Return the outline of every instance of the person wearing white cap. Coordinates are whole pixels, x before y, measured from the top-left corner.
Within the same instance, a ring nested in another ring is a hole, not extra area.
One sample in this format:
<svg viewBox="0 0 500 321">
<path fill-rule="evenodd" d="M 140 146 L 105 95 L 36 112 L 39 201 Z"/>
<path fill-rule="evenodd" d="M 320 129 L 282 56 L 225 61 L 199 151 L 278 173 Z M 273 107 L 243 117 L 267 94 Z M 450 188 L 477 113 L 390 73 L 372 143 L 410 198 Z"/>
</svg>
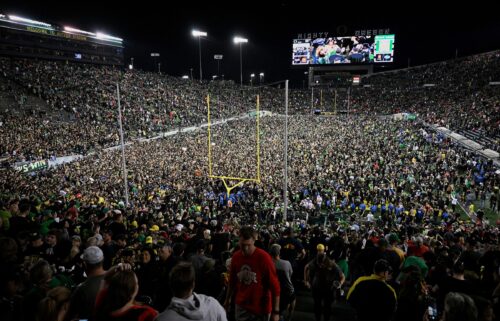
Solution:
<svg viewBox="0 0 500 321">
<path fill-rule="evenodd" d="M 87 277 L 87 280 L 80 284 L 73 293 L 68 314 L 69 319 L 90 319 L 93 313 L 95 305 L 95 299 L 100 288 L 100 286 L 106 272 L 103 267 L 104 255 L 101 249 L 96 246 L 90 246 L 85 249 L 81 257 Z"/>
<path fill-rule="evenodd" d="M 124 223 L 124 216 L 120 210 L 116 209 L 112 211 L 113 215 L 113 222 L 109 225 L 108 229 L 112 231 L 113 232 L 112 236 L 114 241 L 118 235 L 122 235 L 127 233 L 127 230 Z"/>
</svg>

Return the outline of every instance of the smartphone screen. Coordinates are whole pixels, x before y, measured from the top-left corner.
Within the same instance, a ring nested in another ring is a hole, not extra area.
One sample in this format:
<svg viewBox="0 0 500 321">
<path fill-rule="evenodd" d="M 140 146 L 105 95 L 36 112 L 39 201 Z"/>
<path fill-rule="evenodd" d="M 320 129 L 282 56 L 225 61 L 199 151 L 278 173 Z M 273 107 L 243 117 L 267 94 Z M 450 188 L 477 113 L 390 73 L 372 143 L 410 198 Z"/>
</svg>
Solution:
<svg viewBox="0 0 500 321">
<path fill-rule="evenodd" d="M 429 320 L 436 320 L 438 319 L 438 315 L 436 307 L 431 305 L 431 306 L 428 307 L 428 316 Z"/>
</svg>

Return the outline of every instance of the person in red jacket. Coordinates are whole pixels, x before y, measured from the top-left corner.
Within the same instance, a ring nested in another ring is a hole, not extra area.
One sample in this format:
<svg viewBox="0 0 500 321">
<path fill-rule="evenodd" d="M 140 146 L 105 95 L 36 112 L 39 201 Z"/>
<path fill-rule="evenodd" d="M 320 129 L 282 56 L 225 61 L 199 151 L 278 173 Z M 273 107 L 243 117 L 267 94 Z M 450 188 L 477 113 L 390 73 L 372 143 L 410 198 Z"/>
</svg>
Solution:
<svg viewBox="0 0 500 321">
<path fill-rule="evenodd" d="M 279 321 L 279 309 L 280 287 L 274 264 L 269 254 L 263 250 L 255 246 L 256 233 L 251 226 L 245 226 L 240 229 L 240 237 L 239 241 L 240 249 L 234 253 L 231 261 L 229 283 L 226 299 L 224 305 L 227 312 L 231 305 L 231 301 L 234 296 L 235 304 L 235 317 L 236 321 L 267 321 L 271 315 L 271 321 Z"/>
<path fill-rule="evenodd" d="M 415 238 L 413 242 L 408 244 L 408 256 L 412 256 L 423 257 L 424 254 L 429 251 L 429 247 L 423 244 L 423 238 L 419 236 Z"/>
</svg>

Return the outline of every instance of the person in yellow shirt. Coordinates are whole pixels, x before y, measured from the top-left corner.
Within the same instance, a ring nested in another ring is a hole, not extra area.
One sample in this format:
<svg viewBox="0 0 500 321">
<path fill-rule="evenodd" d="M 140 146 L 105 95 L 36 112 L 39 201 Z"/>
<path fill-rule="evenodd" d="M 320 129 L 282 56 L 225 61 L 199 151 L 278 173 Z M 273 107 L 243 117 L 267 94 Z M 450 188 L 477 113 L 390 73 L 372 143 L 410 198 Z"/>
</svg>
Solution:
<svg viewBox="0 0 500 321">
<path fill-rule="evenodd" d="M 347 295 L 347 302 L 356 310 L 359 321 L 387 320 L 391 320 L 397 304 L 397 296 L 395 291 L 387 282 L 392 271 L 389 263 L 385 259 L 381 259 L 375 262 L 372 276 L 363 276 L 357 279 L 351 287 Z"/>
<path fill-rule="evenodd" d="M 402 265 L 405 259 L 405 253 L 402 249 L 398 247 L 400 240 L 397 234 L 395 233 L 393 233 L 389 235 L 388 240 L 390 247 L 389 245 L 389 249 L 393 250 L 399 257 L 401 261 L 401 265 L 400 266 Z"/>
<path fill-rule="evenodd" d="M 475 207 L 473 203 L 472 202 L 469 206 L 469 214 L 470 214 L 474 213 L 475 209 Z"/>
</svg>

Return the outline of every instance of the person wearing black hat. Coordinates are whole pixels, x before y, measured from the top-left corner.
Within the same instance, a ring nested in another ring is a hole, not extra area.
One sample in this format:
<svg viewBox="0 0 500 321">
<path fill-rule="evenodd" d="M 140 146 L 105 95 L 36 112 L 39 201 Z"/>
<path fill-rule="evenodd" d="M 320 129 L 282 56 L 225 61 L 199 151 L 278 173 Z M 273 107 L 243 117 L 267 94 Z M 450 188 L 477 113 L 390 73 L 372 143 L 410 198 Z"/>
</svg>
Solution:
<svg viewBox="0 0 500 321">
<path fill-rule="evenodd" d="M 35 257 L 38 259 L 44 256 L 48 246 L 44 241 L 43 238 L 41 234 L 37 232 L 34 232 L 29 234 L 29 238 L 30 242 L 27 249 L 24 253 L 25 256 L 31 257 Z"/>
<path fill-rule="evenodd" d="M 384 321 L 391 320 L 395 310 L 397 301 L 397 296 L 395 291 L 390 285 L 386 283 L 391 273 L 391 266 L 386 260 L 382 259 L 375 262 L 373 273 L 371 276 L 364 276 L 357 279 L 351 287 L 348 293 L 347 298 L 348 303 L 357 311 L 357 321 L 363 321 L 367 320 L 374 321 Z"/>
</svg>

